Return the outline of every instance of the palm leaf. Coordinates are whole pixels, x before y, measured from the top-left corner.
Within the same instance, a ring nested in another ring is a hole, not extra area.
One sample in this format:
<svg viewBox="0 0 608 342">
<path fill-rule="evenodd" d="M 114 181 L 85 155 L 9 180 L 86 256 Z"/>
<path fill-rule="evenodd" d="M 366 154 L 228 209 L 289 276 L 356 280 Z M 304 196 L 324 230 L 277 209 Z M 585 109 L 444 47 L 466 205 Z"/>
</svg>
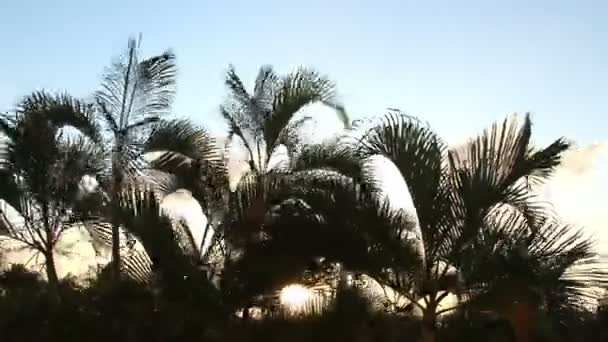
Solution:
<svg viewBox="0 0 608 342">
<path fill-rule="evenodd" d="M 175 93 L 175 82 L 176 74 L 175 55 L 168 51 L 144 60 L 140 60 L 139 51 L 139 43 L 130 38 L 126 53 L 115 60 L 111 67 L 107 68 L 103 78 L 102 89 L 95 94 L 96 101 L 101 111 L 101 117 L 115 134 L 136 122 L 142 122 L 148 118 L 153 118 L 166 113 L 169 109 Z"/>
<path fill-rule="evenodd" d="M 332 176 L 317 176 L 314 181 L 309 178 L 301 178 L 302 184 L 289 181 L 289 190 L 280 187 L 273 192 L 273 205 L 262 211 L 264 215 L 257 224 L 263 230 L 263 237 L 247 241 L 242 246 L 244 253 L 228 270 L 227 277 L 238 288 L 232 291 L 240 294 L 242 300 L 298 280 L 319 257 L 324 257 L 328 263 L 341 262 L 350 270 L 368 270 L 376 275 L 384 274 L 386 269 L 392 267 L 394 271 L 401 270 L 414 262 L 415 257 L 402 237 L 402 232 L 411 229 L 411 220 L 400 213 L 393 213 L 388 206 L 379 204 L 372 193 L 367 193 L 346 177 Z M 255 274 L 255 281 L 244 281 Z"/>
<path fill-rule="evenodd" d="M 147 141 L 144 149 L 146 153 L 160 152 L 164 153 L 159 158 L 152 162 L 153 167 L 172 173 L 179 173 L 180 167 L 189 167 L 198 161 L 206 161 L 215 165 L 220 168 L 222 163 L 221 156 L 221 152 L 215 141 L 206 130 L 196 127 L 186 120 L 176 120 L 172 121 L 164 121 L 156 128 Z"/>
<path fill-rule="evenodd" d="M 487 305 L 494 306 L 509 305 L 509 301 L 520 300 L 531 301 L 537 305 L 544 305 L 548 311 L 560 315 L 568 311 L 581 310 L 597 299 L 591 288 L 596 287 L 604 287 L 608 278 L 608 273 L 602 271 L 593 251 L 593 242 L 579 230 L 554 220 L 547 220 L 541 227 L 529 228 L 529 221 L 520 213 L 513 210 L 506 210 L 489 218 L 483 236 L 472 246 L 468 253 L 470 269 L 462 269 L 472 298 L 469 305 Z M 507 290 L 510 285 L 513 291 Z"/>
<path fill-rule="evenodd" d="M 264 139 L 266 143 L 266 152 L 270 153 L 275 146 L 278 139 L 282 131 L 293 117 L 297 113 L 306 106 L 315 103 L 322 103 L 335 108 L 343 108 L 335 102 L 335 85 L 326 78 L 322 76 L 315 71 L 303 68 L 299 68 L 294 72 L 284 77 L 281 81 L 281 85 L 274 96 L 270 117 L 264 123 Z M 338 110 L 346 126 L 349 121 L 343 117 L 343 110 Z"/>
<path fill-rule="evenodd" d="M 458 243 L 465 244 L 488 214 L 501 205 L 508 205 L 518 209 L 531 221 L 542 218 L 547 208 L 540 203 L 529 189 L 527 182 L 527 177 L 532 177 L 538 182 L 542 176 L 548 176 L 559 163 L 562 154 L 569 146 L 560 139 L 546 149 L 530 154 L 531 121 L 527 115 L 523 125 L 519 125 L 517 121 L 507 119 L 500 125 L 496 124 L 465 146 L 462 151 L 450 150 L 449 161 L 453 176 L 453 186 L 459 198 L 452 203 L 456 205 L 455 209 L 463 220 L 461 234 Z"/>
<path fill-rule="evenodd" d="M 279 76 L 273 70 L 272 66 L 267 65 L 260 68 L 255 83 L 253 95 L 253 100 L 259 108 L 264 108 L 268 113 L 272 107 L 272 101 L 274 97 L 277 90 L 277 86 L 280 80 Z"/>
<path fill-rule="evenodd" d="M 363 156 L 381 155 L 387 158 L 397 167 L 407 186 L 413 202 L 420 227 L 420 237 L 424 247 L 424 254 L 429 264 L 433 264 L 440 257 L 439 252 L 445 250 L 444 237 L 454 224 L 451 219 L 449 194 L 446 185 L 444 158 L 445 144 L 430 128 L 418 120 L 398 112 L 394 112 L 386 115 L 383 123 L 369 130 L 361 139 L 362 151 Z"/>
<path fill-rule="evenodd" d="M 225 83 L 228 88 L 235 98 L 244 105 L 248 106 L 251 102 L 251 97 L 245 88 L 243 83 L 236 73 L 234 66 L 230 65 L 228 70 L 226 74 L 226 78 Z"/>
<path fill-rule="evenodd" d="M 147 153 L 154 152 L 161 152 L 161 155 L 150 163 L 153 168 L 175 175 L 179 181 L 174 187 L 183 187 L 191 191 L 193 196 L 204 208 L 205 212 L 209 215 L 209 209 L 218 207 L 223 205 L 223 197 L 228 185 L 227 172 L 224 165 L 220 150 L 215 141 L 206 130 L 197 127 L 185 120 L 175 120 L 161 123 L 149 138 L 144 148 Z"/>
<path fill-rule="evenodd" d="M 199 269 L 200 261 L 200 254 L 196 253 L 192 254 L 182 247 L 178 229 L 188 229 L 182 225 L 172 226 L 170 219 L 160 213 L 156 198 L 157 196 L 152 193 L 135 192 L 121 194 L 122 209 L 119 216 L 121 221 L 128 230 L 138 237 L 152 262 L 152 269 L 166 297 L 171 300 L 178 300 L 187 305 L 203 305 L 203 308 L 219 312 L 222 308 L 218 306 L 218 296 L 217 291 L 208 280 L 206 274 Z M 139 262 L 145 266 L 137 268 L 138 272 L 145 271 L 146 262 Z"/>
<path fill-rule="evenodd" d="M 38 121 L 43 120 L 48 121 L 55 130 L 68 126 L 74 128 L 87 137 L 97 142 L 101 140 L 100 131 L 93 114 L 92 105 L 88 104 L 65 93 L 56 95 L 52 95 L 44 91 L 39 91 L 26 96 L 21 102 L 17 111 L 18 121 L 22 122 L 31 120 L 29 119 Z"/>
<path fill-rule="evenodd" d="M 66 94 L 54 95 L 41 91 L 28 95 L 20 102 L 18 111 L 13 116 L 5 116 L 0 120 L 4 131 L 8 133 L 9 138 L 2 168 L 3 196 L 15 209 L 21 212 L 22 194 L 16 193 L 26 191 L 38 201 L 46 202 L 54 196 L 53 200 L 64 199 L 66 192 L 57 192 L 56 187 L 61 183 L 68 185 L 77 184 L 85 172 L 97 172 L 87 167 L 89 159 L 78 160 L 89 156 L 92 147 L 99 143 L 100 135 L 89 105 Z M 81 136 L 63 137 L 60 130 L 65 127 L 74 128 Z"/>
</svg>

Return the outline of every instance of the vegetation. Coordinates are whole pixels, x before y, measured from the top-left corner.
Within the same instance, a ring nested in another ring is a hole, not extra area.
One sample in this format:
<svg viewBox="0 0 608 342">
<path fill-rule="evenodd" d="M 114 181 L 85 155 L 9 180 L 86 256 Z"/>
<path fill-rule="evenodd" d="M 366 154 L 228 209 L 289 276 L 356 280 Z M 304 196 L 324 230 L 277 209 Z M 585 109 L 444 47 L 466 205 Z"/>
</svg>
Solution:
<svg viewBox="0 0 608 342">
<path fill-rule="evenodd" d="M 529 115 L 521 123 L 507 118 L 461 146 L 449 147 L 426 123 L 395 110 L 370 127 L 352 126 L 343 106 L 336 99 L 336 84 L 312 69 L 302 68 L 281 77 L 267 66 L 261 68 L 250 93 L 231 66 L 226 75 L 228 98 L 219 110 L 229 127 L 225 147 L 204 128 L 184 119 L 166 119 L 173 98 L 176 70 L 175 56 L 169 52 L 146 59 L 139 56 L 139 43 L 130 39 L 127 52 L 108 68 L 94 103 L 40 91 L 24 97 L 15 113 L 0 116 L 0 128 L 6 140 L 0 166 L 0 232 L 45 256 L 46 279 L 16 264 L 0 273 L 0 338 L 4 341 L 20 341 L 76 339 L 130 341 L 196 340 L 201 341 L 329 341 L 344 340 L 367 341 L 597 341 L 608 337 L 605 312 L 595 308 L 608 278 L 595 254 L 593 242 L 580 228 L 562 224 L 558 214 L 536 196 L 534 189 L 552 176 L 569 144 L 561 138 L 541 149 L 532 145 L 532 125 Z M 112 257 L 107 267 L 86 285 L 58 275 L 54 260 L 55 248 L 65 230 L 85 225 L 94 239 L 111 246 Z M 343 122 L 347 134 L 331 142 L 310 145 L 303 140 L 299 130 L 310 117 L 302 117 L 302 109 L 315 103 L 331 107 Z M 177 220 L 162 209 L 161 201 L 179 189 L 186 189 L 200 205 L 207 222 Z M 375 172 L 380 159 L 412 196 L 413 210 L 397 208 L 384 195 L 382 181 Z M 309 288 L 307 303 L 287 304 L 278 294 L 289 284 L 301 284 Z M 246 156 L 247 169 L 236 180 L 227 169 L 240 148 Z"/>
</svg>

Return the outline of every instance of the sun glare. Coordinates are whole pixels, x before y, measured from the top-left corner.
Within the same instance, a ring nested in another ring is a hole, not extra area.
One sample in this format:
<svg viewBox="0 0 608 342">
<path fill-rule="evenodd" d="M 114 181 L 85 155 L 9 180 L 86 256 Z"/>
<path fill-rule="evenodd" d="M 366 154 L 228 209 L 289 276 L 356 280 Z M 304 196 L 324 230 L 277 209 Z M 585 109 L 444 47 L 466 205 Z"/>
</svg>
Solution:
<svg viewBox="0 0 608 342">
<path fill-rule="evenodd" d="M 292 284 L 294 285 L 289 285 L 283 288 L 280 293 L 280 300 L 282 304 L 292 307 L 298 307 L 304 305 L 312 296 L 312 291 L 304 286 L 296 284 Z"/>
</svg>

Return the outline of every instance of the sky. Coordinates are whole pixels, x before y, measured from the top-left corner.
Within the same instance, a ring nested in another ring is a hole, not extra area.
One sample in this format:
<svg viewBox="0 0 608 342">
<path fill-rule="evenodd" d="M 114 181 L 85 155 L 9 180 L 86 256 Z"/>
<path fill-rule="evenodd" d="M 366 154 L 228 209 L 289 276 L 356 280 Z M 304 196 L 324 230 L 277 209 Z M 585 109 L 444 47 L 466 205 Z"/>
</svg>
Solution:
<svg viewBox="0 0 608 342">
<path fill-rule="evenodd" d="M 517 0 L 401 1 L 312 0 L 293 2 L 274 0 L 193 1 L 125 0 L 86 1 L 78 0 L 0 0 L 0 111 L 11 110 L 21 96 L 35 89 L 66 91 L 76 96 L 90 96 L 99 86 L 101 73 L 114 57 L 125 50 L 128 37 L 143 34 L 142 51 L 149 56 L 170 48 L 177 54 L 179 70 L 177 95 L 173 109 L 175 115 L 187 116 L 219 133 L 224 129 L 217 111 L 226 93 L 222 77 L 231 62 L 246 83 L 251 85 L 259 66 L 271 63 L 281 73 L 299 65 L 311 66 L 326 74 L 337 83 L 340 98 L 353 119 L 384 114 L 387 108 L 399 108 L 426 121 L 449 142 L 459 142 L 513 112 L 532 112 L 535 140 L 542 144 L 563 136 L 575 141 L 578 147 L 546 195 L 577 222 L 588 222 L 598 229 L 608 221 L 605 213 L 608 184 L 602 175 L 608 174 L 608 7 L 608 1 Z M 338 128 L 338 122 L 329 111 L 320 111 L 318 130 L 326 133 Z"/>
<path fill-rule="evenodd" d="M 177 55 L 179 68 L 178 93 L 174 108 L 176 114 L 189 116 L 214 130 L 222 130 L 217 109 L 225 94 L 223 75 L 229 63 L 233 63 L 244 80 L 251 83 L 260 64 L 272 64 L 280 71 L 287 71 L 300 64 L 314 67 L 336 80 L 341 98 L 354 118 L 383 114 L 388 107 L 402 109 L 427 121 L 449 141 L 468 136 L 512 112 L 532 112 L 536 126 L 535 135 L 541 143 L 563 135 L 583 143 L 594 142 L 608 137 L 608 24 L 608 2 L 600 0 L 562 1 L 558 0 L 512 1 L 394 1 L 312 0 L 297 2 L 273 0 L 204 1 L 116 0 L 95 1 L 67 0 L 7 0 L 0 2 L 0 110 L 11 109 L 20 97 L 34 89 L 66 90 L 77 96 L 87 96 L 97 89 L 102 71 L 112 58 L 125 49 L 128 37 L 143 33 L 143 51 L 149 55 L 171 47 Z"/>
</svg>

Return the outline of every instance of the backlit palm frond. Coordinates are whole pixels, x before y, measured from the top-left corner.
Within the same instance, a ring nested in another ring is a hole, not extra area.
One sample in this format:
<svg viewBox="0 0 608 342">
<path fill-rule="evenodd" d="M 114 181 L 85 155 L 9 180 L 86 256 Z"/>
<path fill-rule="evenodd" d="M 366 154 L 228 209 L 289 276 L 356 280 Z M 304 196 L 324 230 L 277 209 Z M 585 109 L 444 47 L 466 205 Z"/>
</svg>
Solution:
<svg viewBox="0 0 608 342">
<path fill-rule="evenodd" d="M 537 150 L 533 149 L 528 153 L 527 160 L 528 165 L 522 172 L 530 183 L 534 185 L 543 183 L 552 175 L 555 170 L 561 163 L 563 153 L 570 148 L 570 144 L 562 138 L 557 140 L 545 148 Z"/>
<path fill-rule="evenodd" d="M 171 173 L 178 174 L 183 173 L 183 168 L 187 169 L 201 167 L 196 163 L 207 163 L 215 168 L 222 168 L 223 161 L 221 155 L 221 151 L 215 140 L 205 129 L 197 127 L 187 120 L 174 120 L 172 121 L 164 121 L 152 132 L 145 145 L 144 149 L 146 153 L 160 152 L 162 155 L 150 163 L 153 167 Z"/>
<path fill-rule="evenodd" d="M 605 267 L 594 250 L 596 246 L 595 241 L 585 234 L 583 230 L 575 227 L 557 222 L 550 222 L 545 224 L 533 234 L 530 243 L 529 252 L 542 266 L 541 272 L 536 273 L 540 278 L 538 282 L 545 292 L 548 309 L 563 312 L 574 310 L 581 310 L 592 307 L 599 299 L 594 289 L 608 287 L 608 272 L 604 271 Z"/>
<path fill-rule="evenodd" d="M 168 51 L 156 56 L 141 60 L 139 54 L 139 42 L 130 38 L 126 54 L 117 58 L 111 66 L 107 68 L 103 78 L 102 89 L 95 94 L 96 99 L 102 118 L 110 129 L 116 134 L 125 129 L 135 122 L 151 117 L 157 117 L 168 111 L 174 97 L 176 73 L 175 55 Z"/>
<path fill-rule="evenodd" d="M 315 261 L 322 257 L 327 263 L 340 262 L 349 270 L 358 271 L 364 270 L 375 275 L 384 274 L 386 269 L 402 270 L 410 264 L 415 262 L 415 256 L 408 247 L 408 243 L 401 238 L 401 231 L 411 229 L 411 220 L 391 211 L 388 206 L 379 206 L 372 196 L 366 195 L 352 182 L 326 181 L 326 186 L 333 183 L 333 187 L 324 189 L 318 188 L 292 195 L 294 199 L 281 201 L 273 210 L 273 214 L 267 217 L 263 225 L 264 238 L 250 241 L 244 246 L 244 253 L 228 270 L 228 278 L 231 274 L 241 281 L 232 280 L 239 285 L 243 299 L 301 280 L 303 272 L 316 272 Z M 245 282 L 244 279 L 256 279 Z"/>
<path fill-rule="evenodd" d="M 553 220 L 548 220 L 539 227 L 531 229 L 527 220 L 521 213 L 513 210 L 506 210 L 499 214 L 487 219 L 487 227 L 467 253 L 467 260 L 463 254 L 459 260 L 466 260 L 473 268 L 459 267 L 463 273 L 467 288 L 472 291 L 471 305 L 505 306 L 514 301 L 525 300 L 540 306 L 544 306 L 548 311 L 559 315 L 589 307 L 596 299 L 591 288 L 606 286 L 608 272 L 602 271 L 593 251 L 593 241 L 583 235 L 581 231 Z"/>
<path fill-rule="evenodd" d="M 407 213 L 400 211 L 394 211 L 387 202 L 378 200 L 376 194 L 362 187 L 360 183 L 348 181 L 346 182 L 334 182 L 333 186 L 321 188 L 317 191 L 301 194 L 301 200 L 309 206 L 315 215 L 321 215 L 327 223 L 327 229 L 335 230 L 344 237 L 335 240 L 336 245 L 341 239 L 343 244 L 352 244 L 352 247 L 342 247 L 347 249 L 354 248 L 352 253 L 342 253 L 339 261 L 344 263 L 345 267 L 354 271 L 369 272 L 378 275 L 388 268 L 397 271 L 409 272 L 416 268 L 419 263 L 410 243 L 411 234 L 415 228 L 415 221 Z M 354 252 L 357 248 L 361 249 L 358 253 Z"/>
<path fill-rule="evenodd" d="M 82 137 L 77 137 L 64 140 L 58 145 L 59 151 L 54 164 L 50 165 L 47 175 L 52 183 L 51 194 L 57 200 L 61 199 L 71 207 L 84 196 L 86 196 L 85 191 L 82 187 L 83 178 L 87 176 L 95 177 L 106 169 L 105 158 L 105 154 L 98 144 Z"/>
<path fill-rule="evenodd" d="M 126 275 L 132 279 L 140 283 L 145 284 L 150 284 L 153 279 L 153 274 L 152 261 L 148 255 L 148 254 L 142 251 L 133 251 L 123 255 L 121 266 L 121 271 Z"/>
<path fill-rule="evenodd" d="M 328 172 L 334 172 L 344 176 L 352 178 L 355 182 L 364 183 L 372 188 L 377 186 L 373 180 L 369 171 L 364 168 L 362 157 L 355 152 L 355 146 L 334 143 L 332 144 L 321 144 L 307 145 L 303 146 L 299 154 L 293 156 L 290 160 L 290 171 L 294 173 L 302 172 L 313 177 L 322 177 Z"/>
<path fill-rule="evenodd" d="M 245 87 L 243 83 L 237 74 L 234 66 L 230 65 L 226 74 L 226 78 L 225 83 L 227 87 L 231 93 L 231 95 L 243 105 L 245 106 L 249 106 L 252 100 L 252 96 L 248 92 Z"/>
<path fill-rule="evenodd" d="M 232 144 L 235 136 L 236 136 L 246 149 L 251 165 L 254 165 L 255 156 L 252 143 L 254 147 L 256 143 L 251 134 L 257 132 L 244 121 L 242 112 L 239 109 L 236 113 L 233 108 L 227 106 L 223 106 L 220 108 L 220 112 L 228 125 L 227 147 Z M 259 171 L 255 168 L 252 168 L 252 171 Z"/>
<path fill-rule="evenodd" d="M 62 140 L 63 134 L 62 128 L 67 127 L 75 129 L 77 133 L 97 143 L 100 139 L 100 134 L 90 106 L 77 99 L 71 97 L 66 94 L 58 95 L 51 95 L 45 92 L 37 92 L 27 96 L 21 101 L 18 111 L 11 117 L 5 117 L 2 125 L 10 129 L 12 135 L 8 142 L 8 151 L 9 155 L 7 159 L 25 169 L 33 168 L 37 166 L 42 167 L 53 162 L 57 152 L 57 144 Z"/>
<path fill-rule="evenodd" d="M 342 106 L 337 103 L 335 99 L 335 84 L 325 77 L 320 75 L 318 72 L 304 68 L 300 68 L 281 79 L 281 85 L 274 97 L 271 112 L 269 118 L 265 120 L 263 129 L 266 146 L 266 152 L 270 153 L 275 146 L 282 130 L 286 127 L 291 119 L 303 108 L 308 105 L 316 103 L 322 103 L 332 107 L 340 109 L 338 112 L 343 114 Z M 347 118 L 341 117 L 346 125 L 350 122 Z"/>
<path fill-rule="evenodd" d="M 215 290 L 207 278 L 206 273 L 199 269 L 200 263 L 200 254 L 196 253 L 192 254 L 180 246 L 180 237 L 175 228 L 187 228 L 182 225 L 174 227 L 171 220 L 160 213 L 155 194 L 141 193 L 123 194 L 122 203 L 128 203 L 128 206 L 123 206 L 119 216 L 124 227 L 136 236 L 143 246 L 152 263 L 151 267 L 162 290 L 167 297 L 176 300 L 184 300 L 188 304 L 194 293 L 200 291 L 209 295 L 205 300 L 211 300 L 214 304 L 217 294 L 209 292 Z M 200 303 L 189 303 L 193 305 L 204 305 Z M 146 270 L 139 267 L 140 272 Z"/>
<path fill-rule="evenodd" d="M 313 117 L 307 116 L 298 120 L 294 120 L 288 123 L 288 124 L 281 132 L 279 136 L 275 145 L 275 150 L 280 145 L 285 146 L 290 156 L 296 155 L 300 153 L 303 144 L 302 133 L 302 128 L 313 119 L 311 118 Z"/>
<path fill-rule="evenodd" d="M 501 125 L 495 124 L 481 135 L 469 143 L 461 151 L 451 150 L 449 154 L 450 165 L 456 176 L 455 186 L 458 193 L 462 198 L 462 203 L 466 208 L 465 219 L 469 225 L 474 226 L 497 205 L 502 203 L 511 205 L 522 210 L 532 221 L 536 215 L 542 215 L 542 209 L 529 205 L 534 198 L 528 187 L 528 178 L 532 178 L 535 182 L 539 182 L 541 178 L 548 177 L 559 163 L 563 152 L 570 146 L 562 140 L 558 140 L 547 148 L 536 152 L 530 152 L 531 122 L 528 114 L 522 126 L 514 119 L 505 119 Z"/>
<path fill-rule="evenodd" d="M 22 123 L 29 122 L 33 120 L 39 122 L 43 120 L 49 122 L 54 131 L 64 127 L 72 127 L 85 136 L 93 141 L 100 142 L 101 138 L 101 133 L 95 118 L 92 105 L 71 96 L 65 93 L 53 95 L 45 91 L 38 91 L 27 96 L 19 103 L 17 114 L 18 121 Z"/>
<path fill-rule="evenodd" d="M 28 95 L 20 103 L 18 111 L 13 116 L 5 116 L 2 121 L 4 126 L 11 134 L 7 143 L 6 154 L 2 163 L 5 195 L 15 209 L 19 211 L 20 204 L 13 190 L 27 191 L 31 197 L 40 203 L 64 199 L 68 192 L 73 195 L 74 191 L 66 191 L 66 185 L 74 190 L 80 181 L 86 166 L 80 158 L 89 157 L 90 148 L 85 150 L 85 146 L 96 146 L 100 137 L 90 106 L 66 94 L 52 95 L 43 91 Z M 77 131 L 66 134 L 61 128 L 69 127 Z M 16 188 L 9 185 L 12 177 L 15 185 L 21 184 Z M 8 193 L 12 188 L 13 194 Z"/>
<path fill-rule="evenodd" d="M 226 76 L 225 83 L 229 91 L 229 95 L 226 101 L 220 108 L 221 113 L 229 127 L 228 143 L 233 141 L 234 136 L 238 137 L 240 141 L 246 149 L 252 162 L 256 161 L 259 167 L 253 170 L 263 169 L 262 163 L 259 159 L 259 153 L 264 120 L 266 116 L 264 108 L 258 106 L 256 99 L 249 94 L 241 80 L 238 76 L 233 66 L 230 66 Z M 260 106 L 263 102 L 263 99 L 261 99 Z M 258 88 L 258 92 L 262 91 Z"/>
<path fill-rule="evenodd" d="M 100 242 L 102 246 L 111 246 L 112 242 L 111 222 L 116 219 L 118 213 L 130 210 L 135 213 L 136 209 L 137 199 L 143 196 L 153 196 L 155 201 L 159 203 L 163 197 L 167 195 L 170 189 L 164 187 L 169 181 L 157 176 L 150 179 L 143 177 L 134 177 L 123 183 L 116 198 L 117 200 L 113 201 L 109 198 L 108 189 L 101 184 L 91 193 L 87 194 L 77 201 L 73 209 L 73 220 L 83 224 L 94 238 Z M 119 233 L 119 250 L 129 249 L 131 244 L 134 240 L 131 232 L 120 226 Z M 117 224 L 122 225 L 118 221 Z"/>
<path fill-rule="evenodd" d="M 271 112 L 273 100 L 280 84 L 280 78 L 274 71 L 271 65 L 267 65 L 260 68 L 255 82 L 253 95 L 252 99 L 258 107 L 262 109 L 262 113 L 267 114 Z M 265 116 L 263 119 L 267 119 Z"/>
<path fill-rule="evenodd" d="M 162 122 L 158 128 L 153 132 L 146 143 L 145 149 L 147 153 L 161 152 L 161 155 L 150 163 L 151 167 L 176 176 L 176 186 L 190 190 L 193 196 L 203 207 L 206 214 L 213 208 L 223 205 L 224 194 L 228 187 L 228 177 L 221 150 L 216 141 L 206 130 L 195 126 L 185 120 L 173 120 L 175 121 Z"/>
<path fill-rule="evenodd" d="M 447 231 L 453 227 L 450 212 L 450 192 L 446 187 L 446 171 L 444 160 L 446 145 L 429 127 L 413 117 L 407 116 L 399 112 L 392 112 L 386 115 L 383 122 L 367 131 L 361 140 L 361 153 L 365 156 L 381 155 L 390 160 L 399 171 L 407 186 L 414 205 L 420 226 L 420 233 L 425 249 L 424 254 L 432 263 L 441 249 L 445 249 L 445 238 Z"/>
<path fill-rule="evenodd" d="M 144 150 L 142 145 L 137 143 L 132 143 L 128 141 L 123 141 L 122 144 L 114 144 L 111 152 L 108 156 L 109 160 L 108 162 L 111 166 L 111 170 L 109 170 L 110 176 L 115 176 L 120 175 L 121 179 L 121 182 L 128 182 L 141 177 L 147 166 L 147 164 L 143 156 Z"/>
<path fill-rule="evenodd" d="M 165 218 L 169 219 L 172 238 L 180 250 L 188 256 L 196 259 L 200 257 L 199 246 L 194 239 L 188 226 L 184 220 L 174 220 L 168 216 L 170 214 L 159 206 L 164 195 L 156 192 L 156 186 L 144 186 L 132 183 L 130 186 L 123 188 L 119 195 L 119 199 L 120 207 L 116 210 L 125 216 L 127 221 L 121 221 L 125 228 L 145 244 L 146 237 L 141 234 L 148 234 L 144 231 L 138 231 L 139 228 L 145 229 L 145 226 L 135 226 L 131 227 L 128 225 L 133 215 L 138 217 L 151 216 L 155 213 L 163 219 Z"/>
<path fill-rule="evenodd" d="M 17 138 L 18 132 L 16 123 L 17 117 L 8 113 L 0 113 L 0 131 L 9 141 L 13 141 Z"/>
<path fill-rule="evenodd" d="M 228 231 L 225 232 L 229 239 L 236 238 L 239 240 L 244 237 L 249 238 L 249 234 L 254 234 L 259 232 L 271 208 L 280 203 L 279 195 L 283 190 L 287 181 L 284 174 L 274 173 L 268 174 L 250 174 L 241 178 L 235 190 L 229 194 L 229 216 L 227 224 Z"/>
</svg>

